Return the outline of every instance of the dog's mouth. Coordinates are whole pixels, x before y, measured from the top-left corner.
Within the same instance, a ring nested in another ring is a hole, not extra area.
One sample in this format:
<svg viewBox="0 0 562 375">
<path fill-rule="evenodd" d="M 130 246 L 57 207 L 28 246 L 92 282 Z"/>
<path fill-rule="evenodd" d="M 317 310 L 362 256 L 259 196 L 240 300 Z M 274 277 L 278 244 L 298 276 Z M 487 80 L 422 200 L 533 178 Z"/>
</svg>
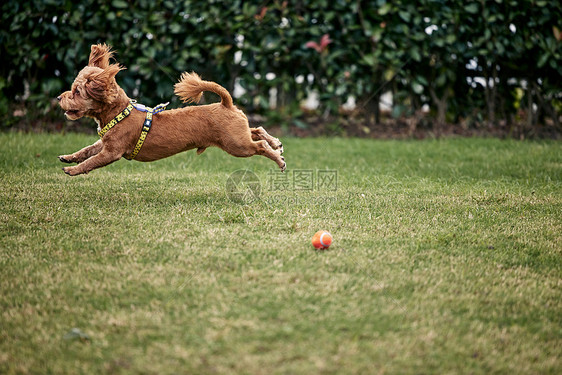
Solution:
<svg viewBox="0 0 562 375">
<path fill-rule="evenodd" d="M 76 119 L 82 116 L 79 115 L 79 110 L 66 110 L 64 113 L 67 118 L 72 119 Z"/>
</svg>

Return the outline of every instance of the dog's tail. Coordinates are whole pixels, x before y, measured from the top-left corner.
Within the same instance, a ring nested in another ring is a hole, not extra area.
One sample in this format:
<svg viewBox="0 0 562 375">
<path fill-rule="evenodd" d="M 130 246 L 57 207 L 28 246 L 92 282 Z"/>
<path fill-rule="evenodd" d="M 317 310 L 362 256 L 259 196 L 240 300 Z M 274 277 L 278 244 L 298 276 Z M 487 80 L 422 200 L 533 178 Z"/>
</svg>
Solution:
<svg viewBox="0 0 562 375">
<path fill-rule="evenodd" d="M 179 82 L 175 84 L 174 89 L 175 94 L 184 102 L 194 103 L 198 103 L 202 96 L 204 91 L 210 91 L 215 93 L 221 97 L 221 104 L 228 108 L 233 107 L 233 103 L 232 98 L 228 91 L 217 83 L 203 80 L 194 72 L 191 73 L 183 72 Z"/>
</svg>

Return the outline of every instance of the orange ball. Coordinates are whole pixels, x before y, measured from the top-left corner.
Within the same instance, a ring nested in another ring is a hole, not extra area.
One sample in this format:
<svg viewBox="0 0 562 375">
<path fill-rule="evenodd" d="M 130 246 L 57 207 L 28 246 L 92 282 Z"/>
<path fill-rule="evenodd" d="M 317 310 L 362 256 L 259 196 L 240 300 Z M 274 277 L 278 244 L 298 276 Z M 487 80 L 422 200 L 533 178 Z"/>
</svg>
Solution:
<svg viewBox="0 0 562 375">
<path fill-rule="evenodd" d="M 323 230 L 319 230 L 321 231 L 316 232 L 312 238 L 312 245 L 317 249 L 326 249 L 331 245 L 332 241 L 332 235 L 328 232 Z"/>
</svg>

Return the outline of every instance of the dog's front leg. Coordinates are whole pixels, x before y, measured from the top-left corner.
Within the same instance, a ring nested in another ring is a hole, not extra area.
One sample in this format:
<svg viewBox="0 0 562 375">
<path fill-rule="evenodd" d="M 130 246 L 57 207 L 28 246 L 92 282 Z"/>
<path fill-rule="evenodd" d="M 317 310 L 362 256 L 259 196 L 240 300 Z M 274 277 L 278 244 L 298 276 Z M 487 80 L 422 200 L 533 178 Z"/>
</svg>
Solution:
<svg viewBox="0 0 562 375">
<path fill-rule="evenodd" d="M 60 161 L 67 163 L 80 163 L 99 153 L 102 150 L 103 146 L 101 139 L 95 143 L 80 150 L 72 154 L 68 155 L 61 155 L 58 157 Z"/>
<path fill-rule="evenodd" d="M 80 174 L 87 173 L 94 169 L 102 167 L 120 159 L 122 156 L 122 152 L 120 152 L 103 147 L 101 151 L 95 155 L 89 158 L 83 162 L 75 166 L 68 167 L 64 167 L 63 170 L 67 175 L 74 176 Z"/>
</svg>

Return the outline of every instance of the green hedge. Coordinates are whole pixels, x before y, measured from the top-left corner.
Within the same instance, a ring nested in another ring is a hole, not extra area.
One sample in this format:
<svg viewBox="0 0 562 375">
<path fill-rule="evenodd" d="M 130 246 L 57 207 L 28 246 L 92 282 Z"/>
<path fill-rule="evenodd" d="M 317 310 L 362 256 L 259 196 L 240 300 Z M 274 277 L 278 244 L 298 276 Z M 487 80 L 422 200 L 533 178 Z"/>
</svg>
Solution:
<svg viewBox="0 0 562 375">
<path fill-rule="evenodd" d="M 320 101 L 319 113 L 335 115 L 349 96 L 353 96 L 369 122 L 380 121 L 379 102 L 381 93 L 390 90 L 393 94 L 392 116 L 414 116 L 423 107 L 429 107 L 437 125 L 445 123 L 508 124 L 523 118 L 529 127 L 548 119 L 557 125 L 562 97 L 560 88 L 562 66 L 561 29 L 562 2 L 534 0 L 485 0 L 477 1 L 443 0 L 351 1 L 337 0 L 265 1 L 125 1 L 61 0 L 23 1 L 9 0 L 1 6 L 0 51 L 2 62 L 0 80 L 0 109 L 4 126 L 14 123 L 14 108 L 25 109 L 34 116 L 50 115 L 55 109 L 51 99 L 69 87 L 77 72 L 85 65 L 91 43 L 105 42 L 115 47 L 118 61 L 129 69 L 118 76 L 118 81 L 130 95 L 150 104 L 172 99 L 172 86 L 182 71 L 192 70 L 233 90 L 237 81 L 246 91 L 236 102 L 248 111 L 299 123 L 299 104 L 309 90 L 317 90 Z M 269 111 L 269 90 L 277 89 L 277 110 Z M 326 33 L 331 42 L 323 47 L 319 42 Z"/>
</svg>

